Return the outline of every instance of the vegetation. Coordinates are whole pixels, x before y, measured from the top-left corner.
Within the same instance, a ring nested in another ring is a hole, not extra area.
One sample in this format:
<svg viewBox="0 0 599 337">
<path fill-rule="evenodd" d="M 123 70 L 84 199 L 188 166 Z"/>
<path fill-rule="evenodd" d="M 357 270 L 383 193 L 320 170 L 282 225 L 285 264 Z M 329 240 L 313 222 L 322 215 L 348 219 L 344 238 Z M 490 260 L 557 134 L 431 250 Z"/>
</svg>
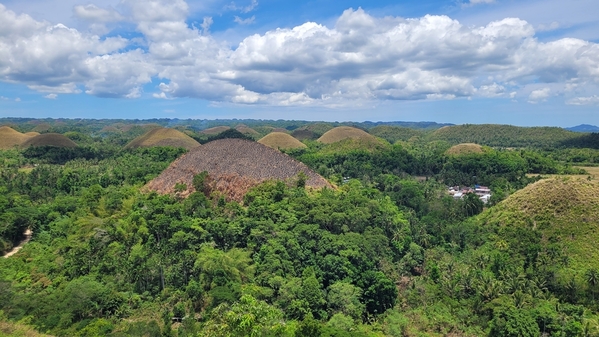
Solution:
<svg viewBox="0 0 599 337">
<path fill-rule="evenodd" d="M 212 136 L 196 133 L 178 122 L 176 127 L 206 143 L 194 149 L 163 147 L 123 149 L 132 139 L 168 121 L 136 121 L 134 125 L 113 121 L 16 121 L 13 129 L 25 132 L 44 122 L 79 146 L 75 148 L 35 147 L 0 151 L 0 251 L 7 252 L 22 241 L 25 229 L 33 230 L 33 238 L 10 258 L 0 258 L 0 336 L 290 336 L 599 336 L 599 253 L 596 221 L 599 217 L 599 183 L 592 175 L 570 176 L 564 174 L 585 173 L 571 164 L 594 163 L 594 148 L 516 149 L 482 147 L 482 151 L 459 151 L 460 155 L 451 154 L 452 141 L 430 140 L 434 131 L 421 131 L 421 136 L 398 136 L 406 130 L 376 126 L 389 138 L 346 139 L 330 144 L 305 139 L 305 148 L 285 150 L 287 155 L 254 142 L 230 138 L 247 137 L 232 128 Z M 472 185 L 477 183 L 491 186 L 494 195 L 487 205 L 473 194 L 457 200 L 447 195 L 447 185 Z M 290 121 L 243 123 L 260 131 L 278 127 L 308 130 L 306 122 Z M 193 121 L 190 125 L 235 125 L 241 121 Z M 169 191 L 153 192 L 155 185 L 169 186 Z M 313 178 L 323 183 L 311 189 Z M 542 173 L 553 178 L 539 180 Z"/>
</svg>

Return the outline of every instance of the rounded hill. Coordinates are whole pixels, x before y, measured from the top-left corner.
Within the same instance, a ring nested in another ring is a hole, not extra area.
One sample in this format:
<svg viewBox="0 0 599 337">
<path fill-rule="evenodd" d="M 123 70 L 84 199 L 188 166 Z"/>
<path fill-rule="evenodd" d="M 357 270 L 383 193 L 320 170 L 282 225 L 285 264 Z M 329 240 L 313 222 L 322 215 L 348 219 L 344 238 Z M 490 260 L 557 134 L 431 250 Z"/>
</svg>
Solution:
<svg viewBox="0 0 599 337">
<path fill-rule="evenodd" d="M 480 145 L 473 143 L 463 143 L 450 147 L 445 153 L 448 155 L 463 155 L 477 153 L 483 153 L 483 147 Z"/>
<path fill-rule="evenodd" d="M 599 269 L 599 223 L 599 181 L 586 179 L 581 177 L 563 176 L 540 180 L 515 193 L 497 205 L 490 208 L 478 216 L 476 220 L 481 224 L 493 228 L 518 228 L 540 233 L 544 244 L 551 242 L 558 243 L 563 252 L 570 260 L 567 267 L 574 271 L 578 271 L 592 268 Z M 513 238 L 516 242 L 520 240 L 520 236 Z M 506 236 L 500 234 L 498 239 Z"/>
<path fill-rule="evenodd" d="M 235 129 L 243 134 L 254 137 L 260 135 L 257 131 L 245 125 L 240 125 L 235 128 Z"/>
<path fill-rule="evenodd" d="M 218 126 L 210 128 L 200 131 L 200 133 L 210 135 L 216 135 L 228 130 L 232 128 L 229 127 L 227 126 Z"/>
<path fill-rule="evenodd" d="M 31 137 L 21 144 L 21 147 L 25 148 L 28 147 L 38 147 L 49 146 L 58 147 L 73 148 L 77 147 L 77 144 L 65 136 L 61 134 L 55 133 L 46 133 Z"/>
<path fill-rule="evenodd" d="M 337 142 L 347 139 L 376 140 L 376 137 L 375 137 L 360 129 L 352 127 L 345 126 L 341 126 L 330 130 L 323 134 L 317 141 L 327 144 L 331 144 Z"/>
<path fill-rule="evenodd" d="M 204 171 L 208 172 L 209 190 L 222 193 L 232 200 L 242 201 L 244 196 L 250 188 L 266 180 L 294 180 L 302 171 L 307 177 L 306 186 L 315 188 L 332 187 L 325 179 L 310 169 L 304 164 L 274 149 L 256 142 L 239 139 L 223 139 L 214 141 L 192 150 L 175 161 L 156 178 L 146 185 L 147 189 L 163 194 L 170 194 L 175 193 L 175 186 L 183 183 L 187 189 L 179 194 L 185 197 L 194 191 L 193 184 L 194 176 Z"/>
<path fill-rule="evenodd" d="M 30 138 L 30 136 L 21 133 L 7 126 L 0 126 L 0 149 L 10 149 L 20 145 L 24 142 Z"/>
<path fill-rule="evenodd" d="M 258 140 L 259 144 L 260 143 L 275 149 L 289 149 L 306 148 L 307 146 L 287 133 L 279 132 L 273 132 Z"/>
<path fill-rule="evenodd" d="M 198 142 L 192 138 L 178 130 L 167 128 L 155 128 L 136 138 L 127 144 L 125 148 L 152 147 L 181 147 L 187 149 L 191 149 L 200 146 Z"/>
</svg>

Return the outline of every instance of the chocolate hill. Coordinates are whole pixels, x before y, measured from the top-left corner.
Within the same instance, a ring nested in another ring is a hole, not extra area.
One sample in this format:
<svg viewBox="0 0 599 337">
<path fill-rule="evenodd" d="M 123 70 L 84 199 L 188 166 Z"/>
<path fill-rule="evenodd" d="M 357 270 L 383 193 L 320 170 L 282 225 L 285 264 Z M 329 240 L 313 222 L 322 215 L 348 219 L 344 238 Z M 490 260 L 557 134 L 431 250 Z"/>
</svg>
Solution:
<svg viewBox="0 0 599 337">
<path fill-rule="evenodd" d="M 277 132 L 272 132 L 267 135 L 259 140 L 257 142 L 275 149 L 289 149 L 306 148 L 307 146 L 287 133 Z"/>
<path fill-rule="evenodd" d="M 223 139 L 210 142 L 192 150 L 175 161 L 156 178 L 146 185 L 146 189 L 155 191 L 162 194 L 171 194 L 175 192 L 175 184 L 181 183 L 186 185 L 187 189 L 179 195 L 185 197 L 194 191 L 192 183 L 195 175 L 204 171 L 208 171 L 209 190 L 222 192 L 231 200 L 242 201 L 243 197 L 250 188 L 266 180 L 292 180 L 302 171 L 307 177 L 306 186 L 315 188 L 332 187 L 325 179 L 310 169 L 304 164 L 276 150 L 256 142 L 239 139 Z"/>
<path fill-rule="evenodd" d="M 31 147 L 52 146 L 57 147 L 61 147 L 72 148 L 77 147 L 77 144 L 65 136 L 57 133 L 48 133 L 44 134 L 41 134 L 30 138 L 21 144 L 21 148 Z"/>
<path fill-rule="evenodd" d="M 0 149 L 10 149 L 20 145 L 30 138 L 31 136 L 21 133 L 7 126 L 2 126 L 0 129 Z"/>
<path fill-rule="evenodd" d="M 345 126 L 341 126 L 330 130 L 323 134 L 317 141 L 327 144 L 338 142 L 349 138 L 354 139 L 375 140 L 375 137 L 362 130 L 352 127 Z"/>
<path fill-rule="evenodd" d="M 472 143 L 464 143 L 453 146 L 446 151 L 446 154 L 451 155 L 462 155 L 476 153 L 483 153 L 483 149 L 481 145 L 476 144 Z"/>
<path fill-rule="evenodd" d="M 191 149 L 200 146 L 198 142 L 192 138 L 178 130 L 167 128 L 155 128 L 136 138 L 124 147 L 127 148 L 150 147 L 164 146 L 165 147 L 181 147 L 187 149 Z"/>
<path fill-rule="evenodd" d="M 570 276 L 576 271 L 599 268 L 599 248 L 597 244 L 599 240 L 599 180 L 589 179 L 584 177 L 563 176 L 540 180 L 516 192 L 503 201 L 480 214 L 475 220 L 479 225 L 506 230 L 495 237 L 497 241 L 505 240 L 508 234 L 515 236 L 513 242 L 518 242 L 522 233 L 513 229 L 518 228 L 539 234 L 541 238 L 541 244 L 558 243 L 562 252 L 570 259 L 564 273 Z"/>
<path fill-rule="evenodd" d="M 216 135 L 228 130 L 232 128 L 229 127 L 227 126 L 218 126 L 210 128 L 200 131 L 200 133 L 210 135 Z"/>
</svg>

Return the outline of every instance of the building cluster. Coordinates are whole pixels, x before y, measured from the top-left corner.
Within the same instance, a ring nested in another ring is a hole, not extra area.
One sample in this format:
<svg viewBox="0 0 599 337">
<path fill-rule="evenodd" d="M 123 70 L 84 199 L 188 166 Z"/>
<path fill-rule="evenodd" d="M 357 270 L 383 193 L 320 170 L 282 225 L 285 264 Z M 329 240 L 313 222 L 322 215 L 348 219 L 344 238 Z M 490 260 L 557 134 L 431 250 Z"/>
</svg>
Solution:
<svg viewBox="0 0 599 337">
<path fill-rule="evenodd" d="M 461 199 L 468 194 L 473 193 L 477 195 L 480 199 L 485 204 L 489 202 L 492 194 L 489 187 L 479 185 L 475 185 L 474 188 L 468 187 L 452 186 L 448 188 L 448 193 L 455 199 Z"/>
</svg>

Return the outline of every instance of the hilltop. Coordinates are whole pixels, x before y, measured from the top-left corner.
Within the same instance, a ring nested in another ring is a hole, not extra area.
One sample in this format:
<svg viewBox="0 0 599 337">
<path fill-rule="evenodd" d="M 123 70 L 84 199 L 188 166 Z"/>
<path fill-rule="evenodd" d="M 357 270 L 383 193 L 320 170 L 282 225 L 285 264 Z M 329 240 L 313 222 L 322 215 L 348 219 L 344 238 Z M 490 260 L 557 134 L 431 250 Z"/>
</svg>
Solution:
<svg viewBox="0 0 599 337">
<path fill-rule="evenodd" d="M 325 144 L 329 144 L 341 141 L 349 138 L 353 139 L 370 140 L 376 140 L 376 138 L 365 131 L 352 127 L 345 126 L 341 126 L 330 130 L 323 134 L 317 141 Z"/>
<path fill-rule="evenodd" d="M 536 147 L 551 148 L 563 146 L 567 142 L 579 138 L 581 134 L 556 127 L 520 127 L 509 125 L 483 124 L 479 125 L 465 124 L 466 125 L 446 126 L 436 130 L 429 135 L 429 140 L 440 140 L 449 142 L 450 144 L 473 143 L 494 147 Z"/>
<path fill-rule="evenodd" d="M 289 149 L 306 148 L 307 146 L 287 133 L 277 132 L 272 132 L 267 135 L 259 140 L 257 142 L 275 149 Z"/>
<path fill-rule="evenodd" d="M 31 136 L 27 134 L 23 134 L 7 126 L 0 126 L 0 149 L 10 149 L 16 147 L 14 146 L 19 146 L 31 137 Z"/>
<path fill-rule="evenodd" d="M 476 153 L 483 153 L 483 149 L 481 145 L 476 144 L 472 143 L 465 143 L 461 144 L 455 145 L 448 149 L 445 153 L 449 155 L 460 155 Z"/>
<path fill-rule="evenodd" d="M 29 147 L 40 147 L 49 146 L 58 147 L 73 148 L 77 147 L 77 144 L 65 136 L 57 133 L 47 133 L 45 134 L 41 134 L 30 138 L 23 142 L 20 146 L 24 148 Z"/>
<path fill-rule="evenodd" d="M 140 136 L 131 141 L 125 148 L 152 147 L 164 146 L 165 147 L 179 147 L 187 149 L 191 149 L 200 146 L 198 142 L 192 138 L 178 130 L 167 128 L 155 128 Z"/>
<path fill-rule="evenodd" d="M 245 194 L 250 188 L 261 182 L 272 179 L 279 180 L 287 180 L 294 179 L 302 171 L 307 177 L 306 186 L 315 188 L 332 187 L 326 180 L 303 164 L 284 154 L 267 146 L 251 141 L 239 139 L 223 139 L 214 141 L 192 150 L 175 161 L 156 178 L 146 185 L 146 189 L 155 191 L 162 194 L 174 194 L 176 184 L 184 184 L 187 189 L 180 194 L 186 196 L 195 191 L 192 184 L 194 176 L 204 171 L 208 172 L 211 190 L 222 192 L 231 200 L 242 201 Z"/>
<path fill-rule="evenodd" d="M 566 130 L 576 132 L 582 132 L 586 133 L 591 132 L 599 132 L 599 127 L 594 125 L 585 124 L 581 124 L 573 127 L 565 128 Z"/>
</svg>

